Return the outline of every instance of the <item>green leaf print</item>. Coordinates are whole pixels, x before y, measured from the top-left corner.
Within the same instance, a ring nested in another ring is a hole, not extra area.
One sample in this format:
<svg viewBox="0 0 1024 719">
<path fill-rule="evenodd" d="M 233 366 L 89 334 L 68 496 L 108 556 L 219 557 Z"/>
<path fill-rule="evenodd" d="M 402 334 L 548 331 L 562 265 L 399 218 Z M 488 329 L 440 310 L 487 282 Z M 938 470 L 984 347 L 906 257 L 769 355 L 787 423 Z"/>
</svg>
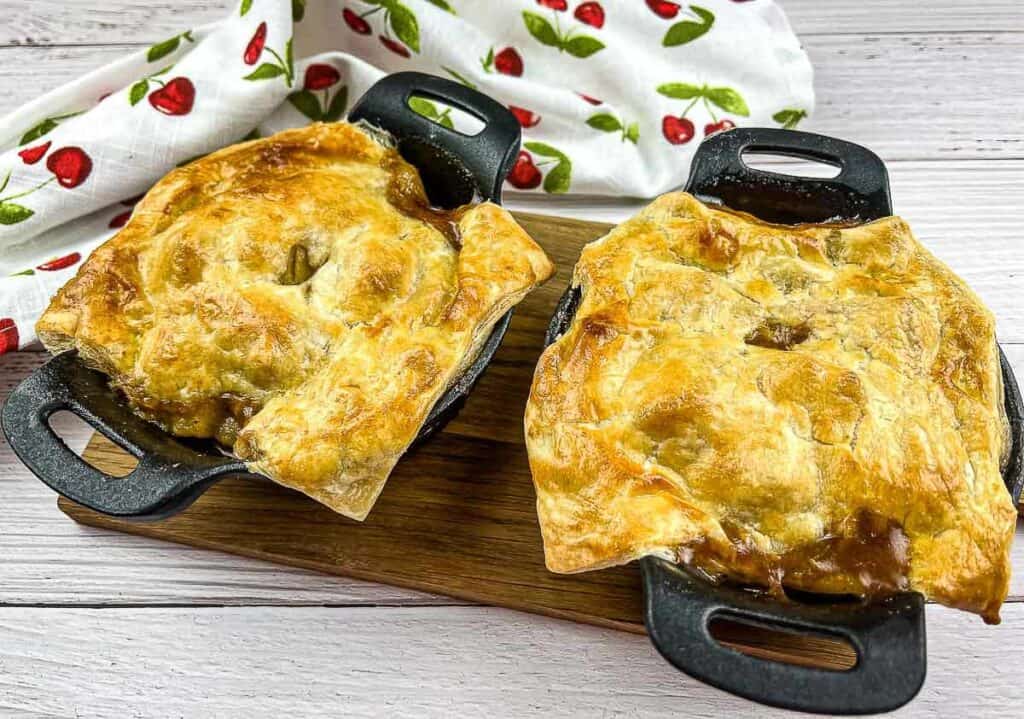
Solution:
<svg viewBox="0 0 1024 719">
<path fill-rule="evenodd" d="M 703 92 L 702 88 L 696 85 L 685 83 L 666 83 L 657 87 L 657 92 L 665 96 L 676 99 L 691 99 L 701 97 Z"/>
<path fill-rule="evenodd" d="M 242 78 L 246 80 L 255 81 L 275 78 L 283 75 L 287 86 L 292 87 L 294 76 L 293 39 L 289 38 L 284 46 L 284 58 L 269 45 L 264 48 L 277 62 L 265 62 L 261 64 L 251 73 Z"/>
<path fill-rule="evenodd" d="M 545 143 L 537 141 L 532 141 L 524 143 L 524 147 L 535 154 L 547 157 L 551 157 L 559 159 L 567 159 L 564 153 Z"/>
<path fill-rule="evenodd" d="M 710 112 L 710 103 L 728 112 L 745 117 L 749 116 L 749 109 L 742 95 L 731 87 L 717 87 L 699 86 L 687 83 L 665 83 L 657 87 L 657 93 L 674 99 L 691 100 L 695 101 L 703 99 Z"/>
<path fill-rule="evenodd" d="M 698 6 L 692 5 L 688 8 L 700 20 L 683 20 L 671 26 L 664 37 L 662 43 L 666 47 L 673 47 L 689 43 L 706 34 L 713 26 L 715 19 L 714 14 L 707 10 Z"/>
<path fill-rule="evenodd" d="M 443 126 L 453 130 L 455 128 L 450 116 L 450 111 L 446 109 L 444 112 L 440 112 L 435 104 L 428 100 L 417 97 L 413 97 L 409 99 L 409 106 L 414 112 L 437 122 Z"/>
<path fill-rule="evenodd" d="M 154 62 L 177 50 L 180 42 L 179 36 L 175 36 L 169 39 L 151 46 L 147 53 L 147 62 Z"/>
<path fill-rule="evenodd" d="M 19 145 L 23 145 L 31 142 L 46 134 L 56 128 L 59 124 L 52 118 L 47 118 L 27 131 L 20 139 Z"/>
<path fill-rule="evenodd" d="M 543 187 L 546 192 L 553 194 L 560 194 L 565 193 L 569 190 L 571 183 L 571 176 L 572 166 L 570 161 L 567 157 L 563 157 L 558 163 L 544 178 Z"/>
<path fill-rule="evenodd" d="M 134 106 L 139 102 L 146 97 L 149 87 L 149 83 L 147 79 L 143 79 L 133 84 L 129 93 L 129 99 L 130 105 Z"/>
<path fill-rule="evenodd" d="M 401 42 L 414 51 L 420 53 L 420 39 L 418 23 L 415 14 L 399 2 L 388 2 L 387 6 L 389 23 L 392 30 Z"/>
<path fill-rule="evenodd" d="M 57 127 L 61 121 L 80 115 L 82 111 L 76 111 L 68 113 L 45 118 L 25 132 L 20 139 L 18 144 L 23 145 L 27 144 L 50 132 Z"/>
<path fill-rule="evenodd" d="M 577 58 L 586 58 L 605 48 L 604 43 L 593 37 L 582 35 L 572 36 L 570 32 L 563 34 L 543 16 L 529 11 L 523 11 L 522 16 L 526 27 L 531 36 L 544 45 L 558 48 L 560 52 L 565 52 Z M 484 67 L 488 69 L 488 64 L 485 60 Z"/>
<path fill-rule="evenodd" d="M 622 126 L 617 117 L 607 113 L 599 113 L 592 116 L 586 120 L 586 125 L 603 132 L 615 132 L 621 130 Z"/>
<path fill-rule="evenodd" d="M 461 84 L 472 89 L 477 89 L 476 85 L 463 75 L 451 68 L 446 66 L 442 66 L 442 69 Z M 493 63 L 493 48 L 489 51 L 490 62 Z"/>
<path fill-rule="evenodd" d="M 587 36 L 576 36 L 564 41 L 562 47 L 564 51 L 577 58 L 585 58 L 590 56 L 603 49 L 605 46 L 602 42 L 594 38 Z"/>
<path fill-rule="evenodd" d="M 639 136 L 639 124 L 634 122 L 627 125 L 621 120 L 613 114 L 606 112 L 601 112 L 591 116 L 586 120 L 586 124 L 593 128 L 606 133 L 620 132 L 622 142 L 628 140 L 635 144 Z"/>
<path fill-rule="evenodd" d="M 551 25 L 547 19 L 538 14 L 527 11 L 523 11 L 522 16 L 528 32 L 537 40 L 543 44 L 549 46 L 561 48 L 561 39 L 555 28 Z"/>
<path fill-rule="evenodd" d="M 494 49 L 492 46 L 485 57 L 481 59 L 481 64 L 483 68 L 486 72 L 490 73 L 495 59 L 495 54 Z"/>
<path fill-rule="evenodd" d="M 16 224 L 28 219 L 34 215 L 34 211 L 26 207 L 10 202 L 0 202 L 0 224 L 5 225 L 11 225 Z"/>
<path fill-rule="evenodd" d="M 731 113 L 745 117 L 749 116 L 749 108 L 741 95 L 734 89 L 727 87 L 718 87 L 716 88 L 705 88 L 704 93 L 704 97 L 712 103 L 724 110 Z"/>
<path fill-rule="evenodd" d="M 172 53 L 178 49 L 182 38 L 189 42 L 194 42 L 190 30 L 151 46 L 147 52 L 147 62 L 154 62 Z"/>
<path fill-rule="evenodd" d="M 796 127 L 802 119 L 807 118 L 807 113 L 805 110 L 796 108 L 788 108 L 775 113 L 772 117 L 773 120 L 781 125 L 783 129 L 792 129 Z"/>
<path fill-rule="evenodd" d="M 310 90 L 301 90 L 289 95 L 288 100 L 291 104 L 305 116 L 312 121 L 316 121 L 322 119 L 322 113 L 319 100 Z"/>
<path fill-rule="evenodd" d="M 347 109 L 348 91 L 347 86 L 341 86 L 336 92 L 330 102 L 327 110 L 325 114 L 324 119 L 331 122 L 339 120 L 343 115 Z"/>
<path fill-rule="evenodd" d="M 242 0 L 240 7 L 240 16 L 244 16 L 248 13 L 252 6 L 254 0 Z"/>
<path fill-rule="evenodd" d="M 306 0 L 292 0 L 292 14 L 293 22 L 299 22 L 303 20 L 305 14 L 306 4 Z"/>
<path fill-rule="evenodd" d="M 251 73 L 242 79 L 253 81 L 258 80 L 271 79 L 285 74 L 284 69 L 277 65 L 269 63 L 263 63 Z"/>
<path fill-rule="evenodd" d="M 543 182 L 543 189 L 547 192 L 554 194 L 559 194 L 567 192 L 571 185 L 572 164 L 569 157 L 554 147 L 545 143 L 536 141 L 524 142 L 525 148 L 536 155 L 556 159 L 557 163 L 546 175 Z"/>
</svg>

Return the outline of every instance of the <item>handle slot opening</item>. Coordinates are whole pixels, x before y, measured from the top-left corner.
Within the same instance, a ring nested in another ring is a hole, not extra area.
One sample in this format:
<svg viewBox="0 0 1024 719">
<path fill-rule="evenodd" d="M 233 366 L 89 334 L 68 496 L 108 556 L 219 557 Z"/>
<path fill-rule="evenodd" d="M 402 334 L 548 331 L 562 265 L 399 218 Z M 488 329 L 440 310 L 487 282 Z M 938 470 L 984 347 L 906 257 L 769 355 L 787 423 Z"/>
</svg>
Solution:
<svg viewBox="0 0 1024 719">
<path fill-rule="evenodd" d="M 486 119 L 458 106 L 451 104 L 442 98 L 426 93 L 415 92 L 409 98 L 406 104 L 411 110 L 435 123 L 467 137 L 473 137 L 479 134 L 486 126 Z"/>
<path fill-rule="evenodd" d="M 718 644 L 757 659 L 838 672 L 851 671 L 858 664 L 858 654 L 850 643 L 838 637 L 820 633 L 801 631 L 778 625 L 749 621 L 727 612 L 719 612 L 710 619 L 707 629 Z"/>
<path fill-rule="evenodd" d="M 124 458 L 118 466 L 118 472 L 110 472 L 106 470 L 101 470 L 84 457 L 84 452 L 89 440 L 96 431 L 91 425 L 74 413 L 68 410 L 58 410 L 48 417 L 47 424 L 57 437 L 61 441 L 84 462 L 95 469 L 114 477 L 121 478 L 125 477 L 132 473 L 138 464 L 138 459 L 118 447 L 104 438 L 102 447 L 105 454 L 117 455 Z"/>
<path fill-rule="evenodd" d="M 842 171 L 843 167 L 841 163 L 830 161 L 825 158 L 816 158 L 812 159 L 804 156 L 798 156 L 756 146 L 744 148 L 741 154 L 741 160 L 746 167 L 751 169 L 778 175 L 810 179 L 835 179 Z"/>
</svg>

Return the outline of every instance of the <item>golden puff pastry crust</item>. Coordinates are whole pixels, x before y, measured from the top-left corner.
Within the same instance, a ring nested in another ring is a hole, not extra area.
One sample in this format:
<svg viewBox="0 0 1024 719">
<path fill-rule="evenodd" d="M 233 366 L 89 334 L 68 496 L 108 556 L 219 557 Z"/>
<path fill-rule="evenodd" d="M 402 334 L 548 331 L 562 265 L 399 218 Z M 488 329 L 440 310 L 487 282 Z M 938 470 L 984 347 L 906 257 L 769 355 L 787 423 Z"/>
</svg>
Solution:
<svg viewBox="0 0 1024 719">
<path fill-rule="evenodd" d="M 109 375 L 137 413 L 178 436 L 213 437 L 234 450 L 252 470 L 305 493 L 344 515 L 361 520 L 368 514 L 394 464 L 411 443 L 434 404 L 473 359 L 497 320 L 554 270 L 544 253 L 504 210 L 487 202 L 444 214 L 430 209 L 417 171 L 368 131 L 346 123 L 318 124 L 220 150 L 170 173 L 145 196 L 122 231 L 95 251 L 73 279 L 59 291 L 36 326 L 41 340 L 53 352 L 76 348 L 87 363 Z"/>
<path fill-rule="evenodd" d="M 707 207 L 686 193 L 665 194 L 633 218 L 584 249 L 573 278 L 583 297 L 571 326 L 540 358 L 526 411 L 525 431 L 549 569 L 575 573 L 655 555 L 687 563 L 708 574 L 779 590 L 784 586 L 812 592 L 873 595 L 913 589 L 945 604 L 981 614 L 994 623 L 1008 590 L 1010 549 L 1016 514 L 999 473 L 1009 441 L 993 317 L 965 284 L 918 243 L 903 220 L 892 217 L 856 227 L 773 226 L 744 215 Z"/>
</svg>

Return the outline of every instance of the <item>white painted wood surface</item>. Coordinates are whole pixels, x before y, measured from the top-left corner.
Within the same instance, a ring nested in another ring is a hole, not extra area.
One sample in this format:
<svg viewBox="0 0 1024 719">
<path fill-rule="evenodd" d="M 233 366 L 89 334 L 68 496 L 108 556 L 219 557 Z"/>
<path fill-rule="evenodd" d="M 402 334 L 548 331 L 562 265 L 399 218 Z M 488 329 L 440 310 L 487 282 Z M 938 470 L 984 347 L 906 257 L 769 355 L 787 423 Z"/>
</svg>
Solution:
<svg viewBox="0 0 1024 719">
<path fill-rule="evenodd" d="M 440 716 L 463 715 L 498 716 L 783 716 L 701 685 L 667 668 L 644 639 L 363 582 L 334 578 L 77 526 L 56 511 L 53 495 L 27 473 L 5 445 L 0 446 L 0 716 Z M 1024 377 L 1024 52 L 1024 10 L 1017 1 L 782 0 L 815 65 L 819 107 L 809 128 L 868 144 L 889 162 L 895 205 L 927 245 L 969 281 L 999 317 L 999 333 L 1018 375 Z M 0 0 L 0 96 L 12 107 L 140 46 L 220 17 L 234 2 L 111 0 Z M 1019 668 L 1024 662 L 1024 525 L 1018 526 L 1011 597 L 1001 627 L 986 627 L 973 616 L 929 606 L 929 678 L 921 695 L 898 716 L 1010 716 L 1019 706 Z M 613 221 L 629 215 L 637 201 L 563 200 L 512 204 L 525 209 Z M 44 359 L 39 354 L 0 357 L 0 397 Z M 62 431 L 72 444 L 83 445 L 87 434 L 74 423 L 63 422 Z"/>
<path fill-rule="evenodd" d="M 410 717 L 753 717 L 769 719 L 805 716 L 759 706 L 709 688 L 669 668 L 644 637 L 485 607 L 241 608 L 44 609 L 11 607 L 0 612 L 0 662 L 0 713 L 53 717 Z M 1007 620 L 998 632 L 957 611 L 929 606 L 929 674 L 920 696 L 893 717 L 1013 717 L 1012 699 L 1019 699 L 1019 671 L 1007 647 L 1024 644 L 1024 604 L 1007 608 Z"/>
</svg>

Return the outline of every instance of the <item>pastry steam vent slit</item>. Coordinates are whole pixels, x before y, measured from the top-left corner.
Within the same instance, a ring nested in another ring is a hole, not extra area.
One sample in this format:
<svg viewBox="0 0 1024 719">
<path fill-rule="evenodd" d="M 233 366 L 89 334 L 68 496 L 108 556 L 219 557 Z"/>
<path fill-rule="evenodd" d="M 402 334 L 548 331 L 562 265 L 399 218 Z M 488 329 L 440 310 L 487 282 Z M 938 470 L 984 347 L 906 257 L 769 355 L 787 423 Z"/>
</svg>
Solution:
<svg viewBox="0 0 1024 719">
<path fill-rule="evenodd" d="M 311 278 L 318 267 L 311 266 L 309 253 L 306 247 L 300 243 L 296 243 L 289 249 L 285 271 L 280 275 L 279 282 L 283 285 L 301 285 Z"/>
<path fill-rule="evenodd" d="M 177 436 L 214 438 L 234 451 L 252 471 L 299 490 L 346 516 L 361 520 L 369 512 L 394 465 L 419 433 L 430 411 L 478 353 L 496 321 L 554 270 L 541 249 L 500 206 L 481 203 L 451 211 L 432 210 L 418 172 L 393 149 L 351 124 L 315 124 L 217 151 L 169 173 L 146 195 L 125 227 L 83 263 L 77 275 L 57 293 L 36 329 L 50 351 L 77 349 L 83 361 L 107 374 L 135 412 Z"/>
<path fill-rule="evenodd" d="M 766 319 L 749 332 L 743 340 L 747 344 L 769 349 L 790 350 L 795 346 L 805 342 L 811 335 L 811 329 L 806 323 L 788 324 L 772 319 Z"/>
</svg>

